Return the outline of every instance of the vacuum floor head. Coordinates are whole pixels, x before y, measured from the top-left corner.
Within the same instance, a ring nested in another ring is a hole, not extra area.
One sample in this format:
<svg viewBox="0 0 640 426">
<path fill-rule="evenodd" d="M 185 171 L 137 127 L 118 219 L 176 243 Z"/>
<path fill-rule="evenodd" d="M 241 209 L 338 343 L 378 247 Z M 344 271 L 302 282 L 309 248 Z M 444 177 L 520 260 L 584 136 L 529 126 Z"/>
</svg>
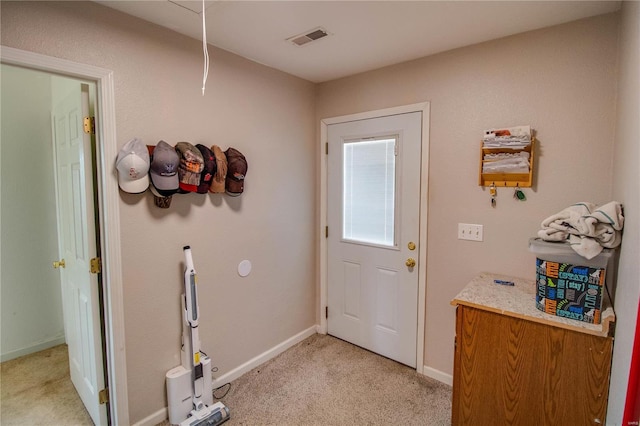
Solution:
<svg viewBox="0 0 640 426">
<path fill-rule="evenodd" d="M 229 410 L 225 405 L 220 402 L 217 402 L 210 407 L 206 407 L 200 410 L 192 412 L 192 415 L 182 422 L 181 421 L 180 426 L 216 426 L 226 422 L 229 418 Z"/>
</svg>

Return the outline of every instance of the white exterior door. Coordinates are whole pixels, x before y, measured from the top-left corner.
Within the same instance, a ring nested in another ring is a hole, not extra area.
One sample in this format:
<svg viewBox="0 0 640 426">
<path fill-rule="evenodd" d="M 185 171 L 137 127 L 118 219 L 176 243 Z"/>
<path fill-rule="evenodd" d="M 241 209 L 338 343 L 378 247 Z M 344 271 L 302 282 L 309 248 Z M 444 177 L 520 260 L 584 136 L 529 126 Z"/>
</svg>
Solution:
<svg viewBox="0 0 640 426">
<path fill-rule="evenodd" d="M 327 250 L 327 279 L 328 333 L 367 349 L 415 368 L 416 364 L 418 289 L 420 206 L 420 179 L 422 128 L 422 112 L 413 112 L 328 125 L 327 208 L 328 237 Z"/>
<path fill-rule="evenodd" d="M 68 347 L 71 379 L 94 423 L 99 426 L 107 424 L 106 404 L 100 405 L 98 394 L 104 387 L 104 370 L 101 334 L 98 275 L 90 273 L 90 259 L 97 256 L 96 225 L 94 202 L 93 171 L 93 159 L 90 135 L 83 133 L 83 116 L 88 115 L 88 95 L 78 83 L 76 88 L 54 108 L 52 115 L 56 159 L 57 203 L 60 256 L 65 262 L 64 268 L 60 268 L 62 286 L 65 334 Z"/>
</svg>

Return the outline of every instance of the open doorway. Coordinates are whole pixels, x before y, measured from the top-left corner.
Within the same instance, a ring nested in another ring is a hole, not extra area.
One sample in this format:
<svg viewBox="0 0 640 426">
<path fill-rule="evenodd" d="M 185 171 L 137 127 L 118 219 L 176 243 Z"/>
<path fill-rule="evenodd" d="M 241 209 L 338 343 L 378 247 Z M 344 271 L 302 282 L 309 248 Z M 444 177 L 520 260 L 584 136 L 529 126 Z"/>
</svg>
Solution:
<svg viewBox="0 0 640 426">
<path fill-rule="evenodd" d="M 94 83 L 3 64 L 2 69 L 2 215 L 2 282 L 2 342 L 1 349 L 3 381 L 2 403 L 3 421 L 15 423 L 107 424 L 107 405 L 99 403 L 98 393 L 105 388 L 104 347 L 98 274 L 91 275 L 81 260 L 98 253 L 98 210 L 93 190 L 96 186 L 94 138 L 83 132 L 83 118 L 95 110 L 96 88 Z M 43 392 L 38 399 L 33 397 L 53 382 L 68 392 Z M 34 401 L 44 406 L 46 410 L 30 409 Z M 17 382 L 7 386 L 15 374 Z"/>
<path fill-rule="evenodd" d="M 107 383 L 103 397 L 108 398 L 109 424 L 129 424 L 127 388 L 126 357 L 124 337 L 124 306 L 120 247 L 119 198 L 117 178 L 111 164 L 117 153 L 113 72 L 106 69 L 0 45 L 0 60 L 3 64 L 15 66 L 23 70 L 40 71 L 50 76 L 63 76 L 95 84 L 96 112 L 96 134 L 99 141 L 95 148 L 97 178 L 95 190 L 99 215 L 99 245 L 101 260 L 101 296 L 104 302 L 104 341 L 106 348 Z M 34 194 L 34 186 L 47 186 L 47 182 L 40 180 L 29 187 L 29 174 L 37 171 L 32 165 L 33 156 L 43 156 L 42 152 L 29 153 L 20 149 L 9 157 L 2 153 L 2 197 L 0 222 L 2 226 L 2 258 L 12 248 L 5 243 L 5 234 L 10 228 L 5 225 L 5 207 L 12 205 L 5 202 L 5 185 L 9 183 L 18 184 L 17 189 L 29 194 Z M 55 210 L 55 204 L 50 204 L 50 198 L 42 198 L 32 195 L 31 199 L 34 212 Z M 5 165 L 7 160 L 24 166 L 5 179 Z M 3 284 L 6 280 L 5 264 L 0 267 Z M 35 126 L 31 120 L 22 126 Z M 2 294 L 3 314 L 6 300 Z M 37 252 L 38 244 L 32 244 L 32 249 Z M 51 116 L 47 127 L 51 131 Z M 3 137 L 2 146 L 4 152 L 5 142 Z M 1 125 L 4 132 L 5 122 Z M 28 225 L 34 225 L 25 220 Z"/>
</svg>

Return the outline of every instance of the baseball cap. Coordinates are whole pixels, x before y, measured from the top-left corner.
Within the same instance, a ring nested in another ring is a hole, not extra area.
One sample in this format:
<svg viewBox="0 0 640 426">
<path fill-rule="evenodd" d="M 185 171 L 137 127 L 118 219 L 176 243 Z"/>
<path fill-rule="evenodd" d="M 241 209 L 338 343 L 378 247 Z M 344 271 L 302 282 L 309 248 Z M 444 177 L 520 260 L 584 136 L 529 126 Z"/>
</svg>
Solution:
<svg viewBox="0 0 640 426">
<path fill-rule="evenodd" d="M 150 188 L 152 195 L 153 193 L 154 199 L 154 203 L 157 207 L 165 209 L 170 207 L 172 199 L 172 195 L 168 195 L 168 196 L 162 194 L 152 185 L 151 184 Z"/>
<path fill-rule="evenodd" d="M 180 164 L 178 170 L 180 192 L 196 192 L 200 183 L 200 176 L 204 167 L 204 160 L 199 150 L 189 142 L 178 142 L 175 148 L 180 158 Z"/>
<path fill-rule="evenodd" d="M 201 144 L 197 144 L 196 147 L 201 153 L 204 161 L 204 167 L 202 172 L 200 176 L 200 183 L 198 187 L 196 192 L 201 194 L 205 194 L 209 191 L 213 178 L 213 177 L 216 172 L 216 162 L 215 157 L 211 149 Z"/>
<path fill-rule="evenodd" d="M 116 162 L 116 166 L 118 173 L 118 180 L 119 186 L 124 192 L 131 193 L 142 193 L 149 187 L 149 179 L 148 174 L 150 163 L 149 155 L 146 147 L 140 139 L 134 138 L 126 143 L 121 149 L 118 154 Z"/>
<path fill-rule="evenodd" d="M 216 172 L 213 178 L 209 191 L 213 193 L 225 193 L 225 183 L 227 172 L 227 162 L 226 157 L 223 151 L 217 145 L 213 145 L 211 149 L 214 155 L 216 162 Z"/>
<path fill-rule="evenodd" d="M 175 149 L 165 141 L 160 140 L 154 149 L 149 173 L 151 177 L 151 181 L 157 192 L 164 196 L 168 196 L 173 194 L 178 191 L 179 185 L 178 169 L 179 167 L 179 156 Z"/>
<path fill-rule="evenodd" d="M 243 193 L 244 186 L 244 182 L 248 167 L 246 159 L 236 148 L 228 148 L 225 154 L 227 158 L 227 165 L 228 169 L 227 172 L 226 185 L 225 189 L 227 194 L 233 196 L 238 196 Z"/>
</svg>

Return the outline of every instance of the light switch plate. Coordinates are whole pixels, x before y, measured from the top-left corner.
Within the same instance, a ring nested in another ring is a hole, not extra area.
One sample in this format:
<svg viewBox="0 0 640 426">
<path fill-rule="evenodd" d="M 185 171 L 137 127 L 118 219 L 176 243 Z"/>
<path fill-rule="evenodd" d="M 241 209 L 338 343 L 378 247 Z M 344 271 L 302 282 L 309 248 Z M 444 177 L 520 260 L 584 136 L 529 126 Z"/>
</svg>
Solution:
<svg viewBox="0 0 640 426">
<path fill-rule="evenodd" d="M 483 241 L 483 225 L 477 224 L 472 224 L 458 223 L 458 239 L 474 241 Z"/>
</svg>

